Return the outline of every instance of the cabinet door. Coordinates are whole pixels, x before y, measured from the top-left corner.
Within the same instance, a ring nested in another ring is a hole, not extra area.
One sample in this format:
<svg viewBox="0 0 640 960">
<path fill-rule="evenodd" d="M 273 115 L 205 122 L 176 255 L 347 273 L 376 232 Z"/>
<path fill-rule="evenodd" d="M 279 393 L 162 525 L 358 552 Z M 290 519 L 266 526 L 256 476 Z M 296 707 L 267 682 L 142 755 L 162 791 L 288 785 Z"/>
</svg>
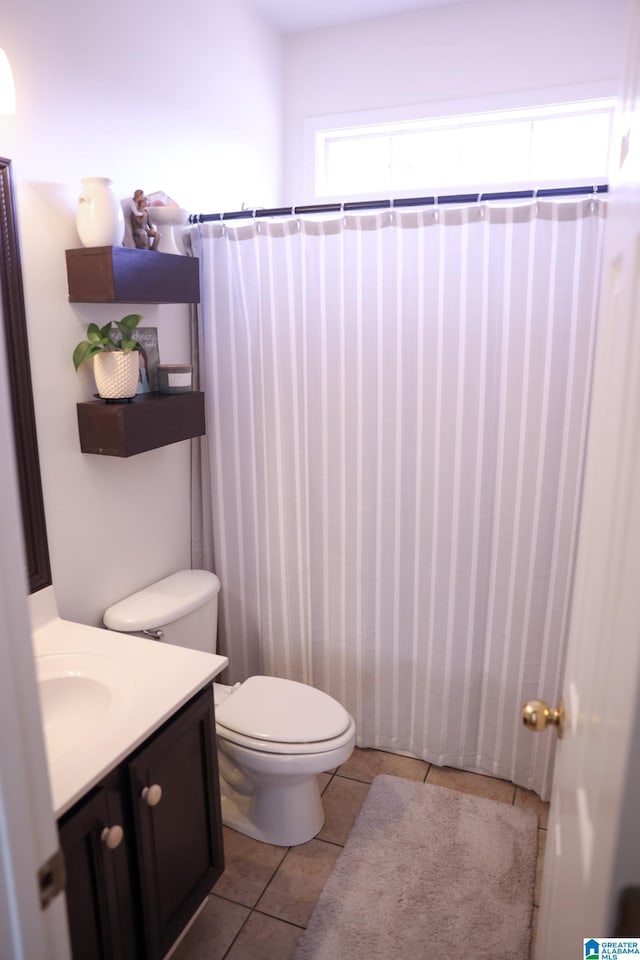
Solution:
<svg viewBox="0 0 640 960">
<path fill-rule="evenodd" d="M 66 874 L 66 899 L 73 960 L 137 960 L 140 956 L 137 932 L 135 928 L 130 869 L 126 836 L 127 830 L 120 796 L 118 775 L 114 774 L 60 820 L 59 827 L 60 842 L 64 857 Z M 120 836 L 118 830 L 107 835 L 104 831 L 119 827 L 123 834 L 116 847 L 110 847 Z"/>
<path fill-rule="evenodd" d="M 147 960 L 162 958 L 190 920 L 223 870 L 224 866 L 212 688 L 208 687 L 177 714 L 129 762 L 129 778 L 136 836 Z"/>
</svg>

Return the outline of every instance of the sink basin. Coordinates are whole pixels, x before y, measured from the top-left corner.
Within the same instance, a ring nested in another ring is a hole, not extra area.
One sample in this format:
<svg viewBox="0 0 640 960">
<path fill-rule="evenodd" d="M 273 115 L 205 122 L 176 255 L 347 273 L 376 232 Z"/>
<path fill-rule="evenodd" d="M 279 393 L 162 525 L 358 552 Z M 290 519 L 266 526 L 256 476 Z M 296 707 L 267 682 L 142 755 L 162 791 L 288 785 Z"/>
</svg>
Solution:
<svg viewBox="0 0 640 960">
<path fill-rule="evenodd" d="M 123 664 L 108 657 L 84 652 L 70 652 L 36 656 L 36 666 L 46 747 L 49 759 L 55 759 L 93 740 L 99 735 L 125 720 L 133 695 L 133 677 Z"/>
</svg>

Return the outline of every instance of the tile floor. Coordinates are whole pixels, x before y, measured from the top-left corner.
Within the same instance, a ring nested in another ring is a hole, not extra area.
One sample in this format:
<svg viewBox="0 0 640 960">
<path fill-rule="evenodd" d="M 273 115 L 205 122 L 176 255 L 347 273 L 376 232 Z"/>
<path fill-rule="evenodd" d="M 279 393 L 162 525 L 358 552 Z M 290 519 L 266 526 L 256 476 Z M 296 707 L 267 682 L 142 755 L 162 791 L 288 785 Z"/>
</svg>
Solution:
<svg viewBox="0 0 640 960">
<path fill-rule="evenodd" d="M 291 960 L 298 940 L 310 917 L 317 899 L 333 868 L 375 776 L 385 774 L 437 785 L 533 809 L 539 817 L 537 875 L 533 903 L 533 923 L 535 932 L 549 807 L 533 793 L 491 777 L 431 765 L 423 761 L 374 750 L 356 749 L 350 759 L 333 773 L 322 776 L 326 821 L 320 833 L 306 844 L 285 848 L 260 843 L 225 827 L 224 836 L 226 866 L 224 873 L 213 889 L 204 908 L 174 953 L 172 960 Z"/>
</svg>

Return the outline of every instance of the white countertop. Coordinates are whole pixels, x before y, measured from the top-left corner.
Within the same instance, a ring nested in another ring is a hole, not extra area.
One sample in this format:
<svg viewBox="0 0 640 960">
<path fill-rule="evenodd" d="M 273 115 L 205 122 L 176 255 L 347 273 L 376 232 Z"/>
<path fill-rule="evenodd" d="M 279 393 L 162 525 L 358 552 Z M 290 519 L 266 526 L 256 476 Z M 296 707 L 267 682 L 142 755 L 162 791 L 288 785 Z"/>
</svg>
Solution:
<svg viewBox="0 0 640 960">
<path fill-rule="evenodd" d="M 165 721 L 228 665 L 227 658 L 68 621 L 56 617 L 33 627 L 33 641 L 37 672 L 42 675 L 43 665 L 54 664 L 56 656 L 68 654 L 88 655 L 102 659 L 118 676 L 117 700 L 104 723 L 100 723 L 87 740 L 65 748 L 47 746 L 50 779 L 55 817 L 59 817 Z"/>
</svg>

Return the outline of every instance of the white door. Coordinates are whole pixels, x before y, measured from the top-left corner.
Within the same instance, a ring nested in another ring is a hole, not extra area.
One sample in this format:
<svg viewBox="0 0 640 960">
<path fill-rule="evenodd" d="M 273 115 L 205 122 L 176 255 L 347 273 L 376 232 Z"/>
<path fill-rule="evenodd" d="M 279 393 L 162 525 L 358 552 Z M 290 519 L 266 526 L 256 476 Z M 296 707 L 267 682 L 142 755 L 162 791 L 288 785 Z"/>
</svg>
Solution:
<svg viewBox="0 0 640 960">
<path fill-rule="evenodd" d="M 0 668 L 0 960 L 69 960 L 69 952 L 64 895 L 58 895 L 44 911 L 40 905 L 38 870 L 59 847 L 52 807 L 36 684 L 27 601 L 27 589 L 13 446 L 1 313 L 0 309 L 0 492 Z"/>
<path fill-rule="evenodd" d="M 564 690 L 567 718 L 564 738 L 558 742 L 545 861 L 536 953 L 537 960 L 571 960 L 584 957 L 583 939 L 613 936 L 620 892 L 626 885 L 640 886 L 640 573 L 640 0 L 631 0 L 625 89 L 613 148 L 615 156 L 605 244 L 599 329 L 582 516 Z M 550 730 L 537 736 L 556 735 Z"/>
</svg>

